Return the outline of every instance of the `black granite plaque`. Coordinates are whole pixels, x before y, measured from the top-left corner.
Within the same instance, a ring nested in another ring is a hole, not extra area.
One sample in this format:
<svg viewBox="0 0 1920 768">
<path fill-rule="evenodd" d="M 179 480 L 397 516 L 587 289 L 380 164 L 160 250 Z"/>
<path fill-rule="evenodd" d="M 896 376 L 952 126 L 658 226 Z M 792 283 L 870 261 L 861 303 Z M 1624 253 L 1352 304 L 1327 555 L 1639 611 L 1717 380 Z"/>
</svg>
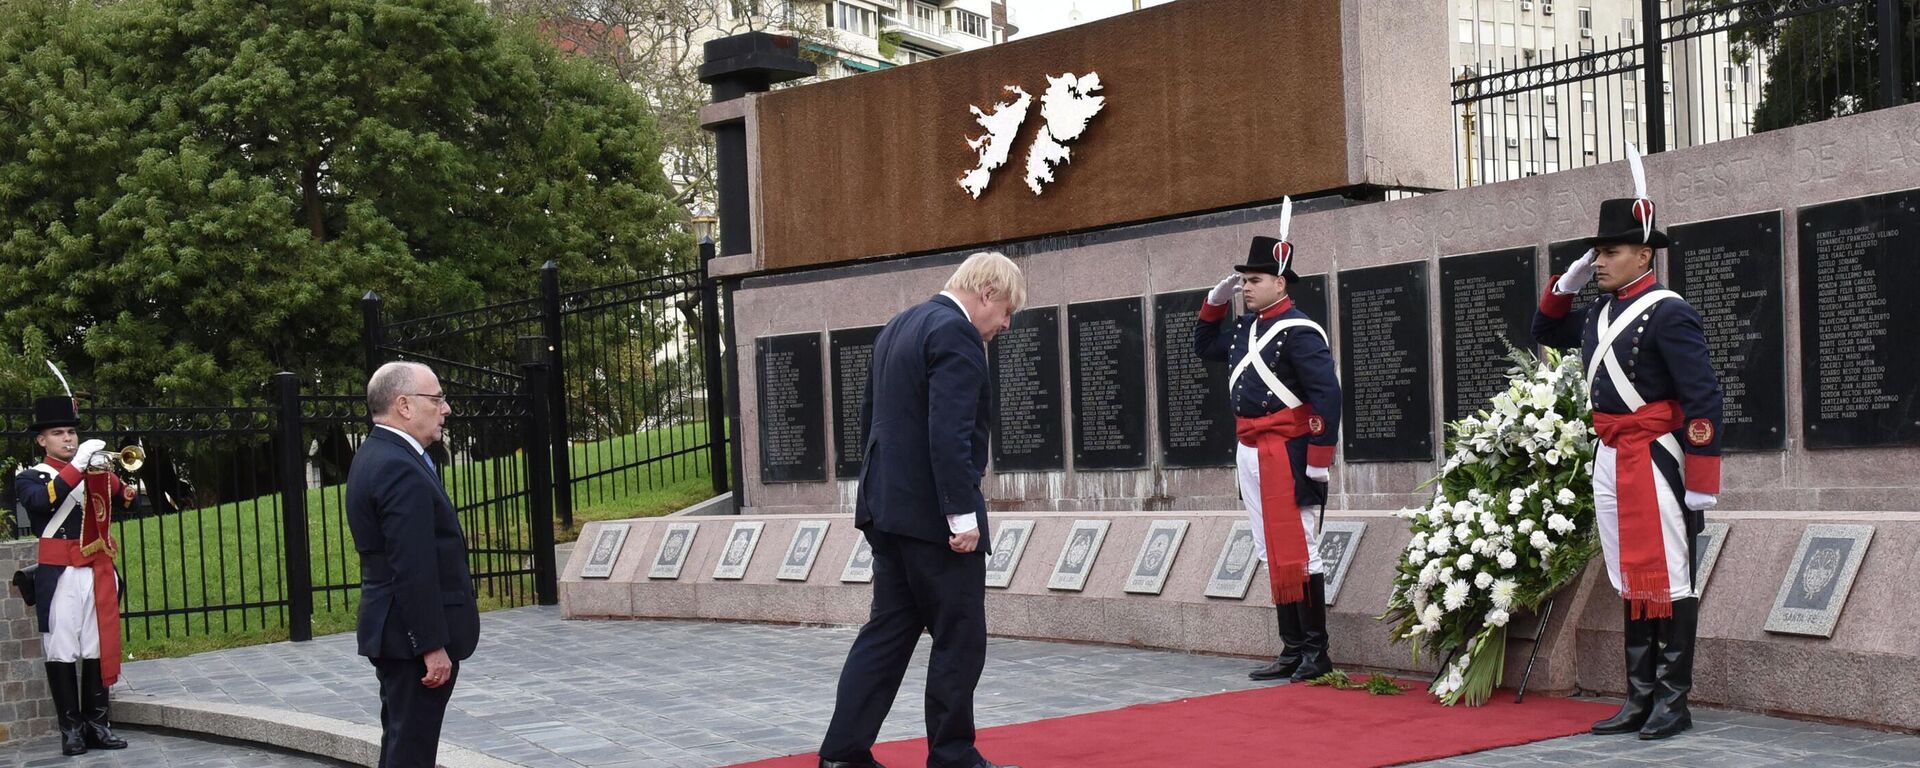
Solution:
<svg viewBox="0 0 1920 768">
<path fill-rule="evenodd" d="M 1780 212 L 1774 211 L 1671 227 L 1667 284 L 1700 313 L 1715 370 L 1723 391 L 1721 445 L 1726 450 L 1772 450 L 1785 448 L 1786 418 L 1784 340 L 1784 300 Z"/>
<path fill-rule="evenodd" d="M 1126 298 L 1069 305 L 1068 316 L 1072 385 L 1074 459 L 1076 469 L 1089 470 L 1145 468 L 1147 461 L 1147 413 L 1144 326 L 1140 298 Z"/>
<path fill-rule="evenodd" d="M 1170 467 L 1226 466 L 1235 462 L 1235 426 L 1227 385 L 1227 363 L 1202 360 L 1194 351 L 1194 331 L 1199 322 L 1197 314 L 1209 290 L 1198 290 L 1159 294 L 1154 297 L 1159 408 L 1159 436 L 1164 464 Z"/>
<path fill-rule="evenodd" d="M 1415 263 L 1342 271 L 1339 278 L 1340 285 L 1343 410 L 1341 429 L 1346 462 L 1389 461 L 1430 461 L 1433 457 L 1433 405 L 1429 382 L 1429 330 L 1427 316 L 1427 264 Z"/>
<path fill-rule="evenodd" d="M 865 394 L 875 341 L 881 327 L 830 330 L 829 337 L 832 375 L 835 448 L 835 477 L 844 480 L 857 479 L 864 462 L 863 426 L 861 422 L 861 405 Z"/>
<path fill-rule="evenodd" d="M 1589 247 L 1583 240 L 1570 240 L 1550 243 L 1548 252 L 1549 264 L 1549 280 L 1556 279 L 1558 275 L 1564 274 L 1569 265 L 1584 255 Z M 1573 306 L 1577 308 L 1588 307 L 1600 297 L 1600 292 L 1596 279 L 1589 279 L 1576 297 Z M 1536 303 L 1545 289 L 1543 285 L 1540 292 L 1536 292 Z"/>
<path fill-rule="evenodd" d="M 992 459 L 995 472 L 1060 470 L 1065 468 L 1062 414 L 1058 306 L 1027 309 L 1013 316 L 1009 329 L 998 334 L 990 345 L 990 382 L 995 389 L 996 414 L 992 444 Z"/>
<path fill-rule="evenodd" d="M 819 333 L 756 338 L 759 432 L 762 483 L 826 481 L 826 454 L 823 412 L 823 376 Z"/>
<path fill-rule="evenodd" d="M 1807 445 L 1812 448 L 1920 444 L 1920 355 L 1913 354 L 1913 337 L 1920 329 L 1920 305 L 1912 295 L 1920 276 L 1920 189 L 1800 208 L 1798 216 L 1802 376 Z"/>
<path fill-rule="evenodd" d="M 1441 259 L 1440 277 L 1444 418 L 1451 422 L 1488 407 L 1493 396 L 1507 389 L 1511 347 L 1532 349 L 1531 326 L 1537 302 L 1534 247 L 1526 247 Z"/>
<path fill-rule="evenodd" d="M 1334 328 L 1329 325 L 1330 317 L 1328 297 L 1328 277 L 1324 274 L 1303 276 L 1298 283 L 1289 287 L 1287 295 L 1294 300 L 1295 306 L 1330 333 L 1334 333 Z M 1329 339 L 1330 344 L 1334 341 Z"/>
</svg>

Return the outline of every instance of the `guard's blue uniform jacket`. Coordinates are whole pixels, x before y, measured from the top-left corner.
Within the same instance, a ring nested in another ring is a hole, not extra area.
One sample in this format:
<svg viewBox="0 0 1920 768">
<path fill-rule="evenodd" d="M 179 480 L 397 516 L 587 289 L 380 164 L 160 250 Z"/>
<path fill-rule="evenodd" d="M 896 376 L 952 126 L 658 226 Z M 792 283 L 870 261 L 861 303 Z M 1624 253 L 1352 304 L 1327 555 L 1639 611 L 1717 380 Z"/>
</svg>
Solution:
<svg viewBox="0 0 1920 768">
<path fill-rule="evenodd" d="M 1296 327 L 1281 332 L 1263 349 L 1263 358 L 1276 377 L 1312 410 L 1308 435 L 1288 441 L 1287 450 L 1293 471 L 1296 501 L 1303 506 L 1325 504 L 1327 491 L 1325 483 L 1309 481 L 1304 473 L 1308 466 L 1330 467 L 1337 443 L 1342 394 L 1336 366 L 1325 337 L 1309 328 Z M 1286 297 L 1261 312 L 1247 312 L 1224 329 L 1221 322 L 1230 311 L 1227 305 L 1202 304 L 1194 339 L 1196 353 L 1203 359 L 1228 362 L 1231 370 L 1248 352 L 1249 329 L 1256 327 L 1255 338 L 1276 323 L 1291 319 L 1310 319 Z M 1262 378 L 1249 368 L 1233 385 L 1232 404 L 1236 417 L 1257 418 L 1285 410 L 1288 406 L 1268 388 Z"/>
<path fill-rule="evenodd" d="M 1681 428 L 1672 433 L 1685 454 L 1685 471 L 1667 451 L 1657 448 L 1651 451 L 1655 466 L 1665 475 L 1676 496 L 1684 502 L 1684 490 L 1718 495 L 1720 487 L 1722 392 L 1712 365 L 1700 315 L 1682 298 L 1668 298 L 1643 311 L 1612 343 L 1618 362 L 1641 399 L 1648 404 L 1674 400 L 1684 417 Z M 1599 341 L 1599 317 L 1610 306 L 1609 316 L 1625 310 L 1639 297 L 1662 288 L 1651 272 L 1614 294 L 1604 295 L 1590 307 L 1574 309 L 1574 296 L 1554 293 L 1559 276 L 1551 278 L 1535 315 L 1532 333 L 1538 343 L 1560 349 L 1581 348 L 1583 364 L 1591 364 Z M 1591 382 L 1592 409 L 1597 413 L 1627 414 L 1632 412 L 1603 366 Z"/>
</svg>

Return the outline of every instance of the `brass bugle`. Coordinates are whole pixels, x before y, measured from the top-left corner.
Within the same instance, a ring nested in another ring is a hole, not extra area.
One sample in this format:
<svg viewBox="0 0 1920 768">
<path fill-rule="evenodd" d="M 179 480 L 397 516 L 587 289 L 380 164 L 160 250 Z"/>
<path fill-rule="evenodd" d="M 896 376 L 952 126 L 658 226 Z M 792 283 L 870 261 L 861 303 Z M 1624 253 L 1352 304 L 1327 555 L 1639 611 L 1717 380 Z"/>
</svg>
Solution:
<svg viewBox="0 0 1920 768">
<path fill-rule="evenodd" d="M 144 465 L 146 454 L 143 447 L 136 445 L 130 445 L 113 452 L 107 452 L 103 451 L 95 454 L 91 462 L 92 468 L 103 469 L 110 469 L 112 464 L 116 464 L 123 470 L 129 472 L 136 472 Z"/>
</svg>

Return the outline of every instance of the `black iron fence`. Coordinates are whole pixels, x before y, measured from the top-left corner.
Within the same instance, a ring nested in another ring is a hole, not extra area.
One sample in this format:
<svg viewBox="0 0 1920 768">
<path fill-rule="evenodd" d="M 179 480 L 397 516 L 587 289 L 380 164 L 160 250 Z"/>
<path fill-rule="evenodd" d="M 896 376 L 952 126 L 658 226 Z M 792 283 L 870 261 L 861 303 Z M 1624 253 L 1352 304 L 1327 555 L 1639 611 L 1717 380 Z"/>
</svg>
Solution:
<svg viewBox="0 0 1920 768">
<path fill-rule="evenodd" d="M 514 391 L 525 383 L 507 363 L 519 340 L 536 335 L 553 340 L 546 388 L 553 442 L 554 502 L 561 525 L 572 528 L 576 506 L 613 506 L 648 491 L 706 477 L 716 494 L 730 487 L 724 454 L 727 442 L 720 372 L 719 300 L 702 268 L 578 290 L 562 290 L 559 269 L 550 262 L 540 270 L 536 296 L 479 308 L 400 320 L 387 319 L 377 294 L 364 298 L 366 363 L 369 369 L 394 358 L 431 364 L 449 386 L 477 393 Z M 711 244 L 702 244 L 703 266 L 711 255 Z"/>
<path fill-rule="evenodd" d="M 1903 104 L 1920 97 L 1920 0 L 1707 0 L 1687 3 L 1642 0 L 1637 28 L 1596 35 L 1588 8 L 1563 8 L 1581 15 L 1577 42 L 1535 49 L 1520 47 L 1515 54 L 1457 69 L 1452 83 L 1459 185 L 1470 186 L 1620 160 L 1628 140 L 1649 152 L 1702 144 Z"/>
<path fill-rule="evenodd" d="M 346 466 L 369 428 L 364 395 L 303 394 L 294 374 L 279 374 L 264 402 L 218 406 L 126 407 L 82 405 L 82 439 L 101 439 L 111 448 L 138 444 L 147 451 L 146 463 L 128 476 L 144 490 L 132 511 L 116 518 L 117 564 L 127 583 L 122 625 L 128 650 L 136 653 L 188 637 L 255 633 L 301 640 L 312 638 L 316 620 L 335 630 L 352 628 L 359 583 L 358 559 L 346 520 L 344 481 Z M 544 362 L 526 367 L 524 390 L 508 394 L 450 394 L 446 437 L 436 446 L 443 479 L 467 533 L 475 585 L 483 605 L 502 606 L 557 603 L 545 413 Z M 0 452 L 29 466 L 43 453 L 28 432 L 31 409 L 0 407 Z M 38 535 L 9 503 L 13 534 Z"/>
</svg>

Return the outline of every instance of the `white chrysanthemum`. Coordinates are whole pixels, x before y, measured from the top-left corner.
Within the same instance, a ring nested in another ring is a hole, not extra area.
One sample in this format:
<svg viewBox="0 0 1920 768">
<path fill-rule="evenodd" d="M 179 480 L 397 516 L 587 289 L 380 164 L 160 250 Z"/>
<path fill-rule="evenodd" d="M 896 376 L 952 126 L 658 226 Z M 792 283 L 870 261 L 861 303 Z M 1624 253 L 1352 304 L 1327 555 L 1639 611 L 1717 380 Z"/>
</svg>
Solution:
<svg viewBox="0 0 1920 768">
<path fill-rule="evenodd" d="M 1563 505 L 1571 505 L 1575 503 L 1576 497 L 1573 491 L 1567 488 L 1561 488 L 1556 495 L 1556 500 Z"/>
<path fill-rule="evenodd" d="M 1461 554 L 1456 561 L 1455 566 L 1458 570 L 1463 571 L 1471 570 L 1474 565 L 1474 556 L 1471 554 Z"/>
<path fill-rule="evenodd" d="M 1509 615 L 1507 611 L 1496 608 L 1487 613 L 1485 617 L 1486 624 L 1497 627 L 1505 626 L 1509 620 Z"/>
<path fill-rule="evenodd" d="M 1536 522 L 1532 519 L 1522 519 L 1517 525 L 1517 529 L 1520 533 L 1524 534 L 1532 532 L 1536 526 Z"/>
<path fill-rule="evenodd" d="M 1421 616 L 1421 622 L 1428 632 L 1438 632 L 1441 628 L 1440 623 L 1444 615 L 1440 606 L 1436 604 L 1428 604 Z"/>
<path fill-rule="evenodd" d="M 1495 607 L 1503 610 L 1510 607 L 1518 584 L 1513 579 L 1498 579 L 1493 584 L 1491 594 Z"/>
<path fill-rule="evenodd" d="M 1407 547 L 1409 552 L 1417 550 L 1425 550 L 1427 543 L 1427 534 L 1423 532 L 1414 534 Z"/>
<path fill-rule="evenodd" d="M 1546 531 L 1536 530 L 1531 533 L 1529 540 L 1529 544 L 1537 550 L 1544 550 L 1549 547 L 1551 543 Z"/>
<path fill-rule="evenodd" d="M 1406 556 L 1409 564 L 1418 566 L 1428 561 L 1428 553 L 1423 549 L 1416 549 L 1408 552 Z"/>
<path fill-rule="evenodd" d="M 1497 531 L 1499 524 L 1498 520 L 1492 512 L 1484 512 L 1479 516 L 1479 521 L 1481 529 L 1488 532 Z"/>
<path fill-rule="evenodd" d="M 1470 552 L 1476 555 L 1483 554 L 1487 543 L 1484 539 L 1476 539 L 1471 542 L 1469 548 Z"/>
<path fill-rule="evenodd" d="M 1517 556 L 1511 551 L 1501 551 L 1496 555 L 1496 560 L 1502 569 L 1513 569 L 1517 563 Z"/>
<path fill-rule="evenodd" d="M 1453 528 L 1453 535 L 1455 539 L 1462 541 L 1469 540 L 1472 536 L 1472 530 L 1470 524 L 1462 522 L 1457 525 Z"/>
<path fill-rule="evenodd" d="M 1423 590 L 1429 588 L 1437 581 L 1442 563 L 1438 560 L 1427 561 L 1418 578 L 1418 586 Z"/>
<path fill-rule="evenodd" d="M 1494 581 L 1494 577 L 1490 574 L 1485 572 L 1481 572 L 1476 575 L 1474 582 L 1475 587 L 1482 590 L 1488 589 Z"/>
<path fill-rule="evenodd" d="M 1526 492 L 1524 488 L 1513 488 L 1509 494 L 1509 502 L 1518 502 L 1523 500 L 1526 496 Z"/>
<path fill-rule="evenodd" d="M 1446 610 L 1451 611 L 1459 609 L 1465 602 L 1469 593 L 1469 584 L 1464 581 L 1455 581 L 1447 586 L 1443 599 Z"/>
<path fill-rule="evenodd" d="M 1463 500 L 1455 504 L 1452 509 L 1451 518 L 1456 522 L 1467 520 L 1469 519 L 1480 511 L 1478 506 L 1470 501 Z"/>
<path fill-rule="evenodd" d="M 1547 526 L 1556 533 L 1563 534 L 1572 531 L 1575 527 L 1573 523 L 1562 514 L 1556 513 L 1547 518 Z"/>
<path fill-rule="evenodd" d="M 1438 525 L 1442 523 L 1447 512 L 1448 508 L 1443 504 L 1437 504 L 1425 512 L 1428 525 Z"/>
<path fill-rule="evenodd" d="M 1427 550 L 1436 555 L 1448 552 L 1452 546 L 1452 531 L 1448 528 L 1441 528 L 1433 533 L 1428 542 Z"/>
<path fill-rule="evenodd" d="M 1515 501 L 1508 504 L 1508 512 L 1511 514 L 1519 514 L 1523 511 L 1524 507 L 1522 503 L 1518 501 Z"/>
</svg>

